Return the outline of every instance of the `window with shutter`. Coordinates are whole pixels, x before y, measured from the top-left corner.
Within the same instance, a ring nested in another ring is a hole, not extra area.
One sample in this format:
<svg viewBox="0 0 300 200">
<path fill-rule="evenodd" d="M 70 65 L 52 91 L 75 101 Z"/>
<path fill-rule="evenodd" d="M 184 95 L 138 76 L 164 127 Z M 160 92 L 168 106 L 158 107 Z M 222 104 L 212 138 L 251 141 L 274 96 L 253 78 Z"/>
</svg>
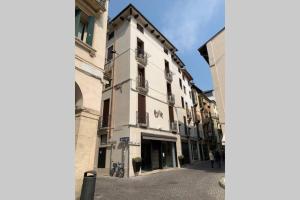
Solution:
<svg viewBox="0 0 300 200">
<path fill-rule="evenodd" d="M 95 20 L 95 16 L 90 16 L 88 17 L 87 32 L 86 43 L 90 45 L 91 47 L 93 42 L 94 26 Z"/>
</svg>

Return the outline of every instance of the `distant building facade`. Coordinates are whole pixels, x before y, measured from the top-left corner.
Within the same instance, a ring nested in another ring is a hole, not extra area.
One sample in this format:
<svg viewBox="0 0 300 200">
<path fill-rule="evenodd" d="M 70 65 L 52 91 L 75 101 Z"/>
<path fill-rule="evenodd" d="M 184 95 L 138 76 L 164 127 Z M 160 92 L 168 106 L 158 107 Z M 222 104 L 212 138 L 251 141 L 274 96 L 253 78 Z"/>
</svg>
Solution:
<svg viewBox="0 0 300 200">
<path fill-rule="evenodd" d="M 223 28 L 210 39 L 203 45 L 198 49 L 199 53 L 201 54 L 208 64 L 209 64 L 212 76 L 214 89 L 215 93 L 215 98 L 218 110 L 221 127 L 223 134 L 222 142 L 224 146 L 225 144 L 225 89 L 225 28 Z"/>
</svg>

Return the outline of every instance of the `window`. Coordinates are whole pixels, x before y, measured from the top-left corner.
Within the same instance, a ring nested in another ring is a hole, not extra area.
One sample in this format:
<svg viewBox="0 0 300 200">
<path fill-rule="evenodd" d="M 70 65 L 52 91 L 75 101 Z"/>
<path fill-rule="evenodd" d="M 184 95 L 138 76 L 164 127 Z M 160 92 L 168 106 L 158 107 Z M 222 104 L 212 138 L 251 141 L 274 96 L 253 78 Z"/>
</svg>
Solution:
<svg viewBox="0 0 300 200">
<path fill-rule="evenodd" d="M 138 53 L 137 51 L 138 55 L 140 55 L 144 56 L 144 43 L 141 39 L 137 38 L 137 49 Z"/>
<path fill-rule="evenodd" d="M 183 81 L 185 81 L 185 77 L 183 73 L 182 76 Z"/>
<path fill-rule="evenodd" d="M 108 40 L 112 39 L 114 36 L 114 31 L 112 32 L 108 35 Z"/>
<path fill-rule="evenodd" d="M 181 90 L 182 88 L 182 81 L 179 77 L 179 83 Z"/>
<path fill-rule="evenodd" d="M 76 28 L 76 33 L 75 33 L 78 39 L 83 40 L 81 41 L 85 41 L 87 33 L 87 27 L 88 23 L 87 20 L 88 16 L 80 10 L 76 10 L 75 13 L 75 17 L 76 19 L 78 16 L 78 21 L 76 25 L 77 25 Z"/>
<path fill-rule="evenodd" d="M 102 145 L 108 144 L 107 143 L 107 134 L 103 135 L 100 135 L 101 146 Z"/>
<path fill-rule="evenodd" d="M 77 9 L 79 8 L 75 9 L 75 36 L 82 41 L 86 42 L 88 45 L 92 46 L 94 29 L 95 17 L 93 16 L 89 16 L 87 15 L 79 9 Z"/>
<path fill-rule="evenodd" d="M 144 33 L 144 28 L 139 24 L 137 24 L 137 29 L 142 33 Z"/>
<path fill-rule="evenodd" d="M 169 71 L 169 63 L 166 59 L 165 61 L 165 68 L 168 73 Z"/>
<path fill-rule="evenodd" d="M 164 51 L 168 56 L 168 49 L 164 47 Z"/>
<path fill-rule="evenodd" d="M 108 61 L 112 60 L 113 56 L 113 45 L 109 47 L 107 53 L 107 61 L 110 62 Z"/>
<path fill-rule="evenodd" d="M 190 98 L 192 98 L 192 95 L 190 91 L 189 94 Z"/>
<path fill-rule="evenodd" d="M 184 108 L 184 100 L 182 96 L 181 98 L 182 108 Z"/>
<path fill-rule="evenodd" d="M 186 93 L 186 88 L 187 87 L 183 86 L 184 92 L 185 95 Z"/>
<path fill-rule="evenodd" d="M 181 73 L 181 71 L 179 67 L 178 66 L 178 71 L 180 75 Z"/>
</svg>

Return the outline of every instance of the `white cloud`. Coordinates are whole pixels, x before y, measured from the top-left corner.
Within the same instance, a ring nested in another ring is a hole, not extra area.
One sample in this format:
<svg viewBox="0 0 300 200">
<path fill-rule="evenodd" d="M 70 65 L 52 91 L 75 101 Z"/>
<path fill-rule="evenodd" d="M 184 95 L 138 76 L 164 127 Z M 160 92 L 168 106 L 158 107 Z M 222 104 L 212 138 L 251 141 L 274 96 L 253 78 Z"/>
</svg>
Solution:
<svg viewBox="0 0 300 200">
<path fill-rule="evenodd" d="M 222 4 L 224 0 L 173 0 L 170 7 L 166 8 L 164 18 L 162 19 L 163 25 L 162 31 L 177 47 L 181 51 L 185 51 L 190 49 L 195 48 L 196 42 L 199 37 L 199 33 L 204 26 L 210 21 L 214 14 L 218 6 Z"/>
</svg>

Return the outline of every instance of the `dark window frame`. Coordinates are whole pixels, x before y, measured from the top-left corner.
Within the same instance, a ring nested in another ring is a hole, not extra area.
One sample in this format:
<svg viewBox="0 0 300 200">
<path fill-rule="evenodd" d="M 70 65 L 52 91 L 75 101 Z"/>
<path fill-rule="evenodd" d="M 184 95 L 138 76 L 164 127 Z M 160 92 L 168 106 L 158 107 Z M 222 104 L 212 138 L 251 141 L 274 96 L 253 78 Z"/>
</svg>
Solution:
<svg viewBox="0 0 300 200">
<path fill-rule="evenodd" d="M 182 88 L 182 81 L 179 77 L 179 83 L 181 90 Z"/>
<path fill-rule="evenodd" d="M 185 108 L 184 102 L 184 98 L 181 96 L 182 109 L 183 108 Z"/>
<path fill-rule="evenodd" d="M 113 52 L 112 51 L 114 50 L 114 46 L 112 44 L 107 50 L 107 59 L 106 57 L 108 63 L 110 61 L 113 59 Z"/>
<path fill-rule="evenodd" d="M 108 37 L 108 41 L 112 39 L 113 37 L 114 39 L 114 31 L 111 31 L 113 32 L 109 33 Z"/>
</svg>

